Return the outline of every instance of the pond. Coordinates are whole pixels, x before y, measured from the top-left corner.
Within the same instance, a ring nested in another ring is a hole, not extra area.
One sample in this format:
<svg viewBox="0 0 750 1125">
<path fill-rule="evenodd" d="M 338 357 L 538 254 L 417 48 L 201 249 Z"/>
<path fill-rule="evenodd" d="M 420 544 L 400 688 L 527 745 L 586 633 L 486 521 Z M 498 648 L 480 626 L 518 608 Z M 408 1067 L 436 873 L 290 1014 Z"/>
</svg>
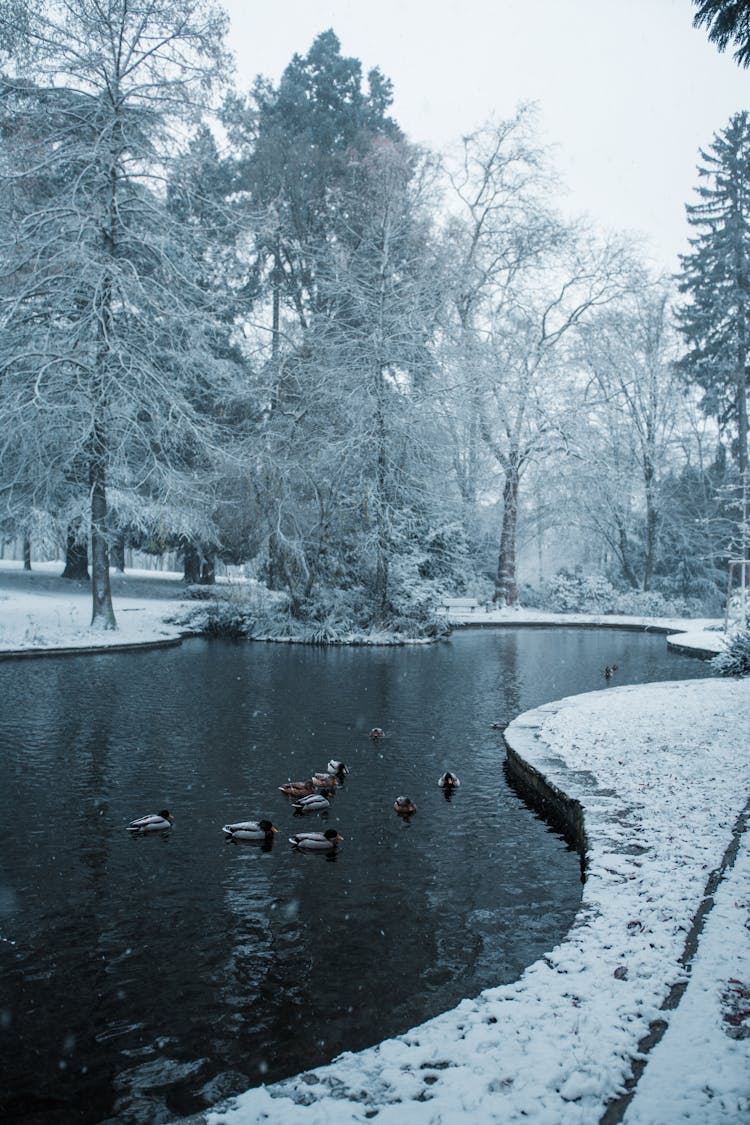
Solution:
<svg viewBox="0 0 750 1125">
<path fill-rule="evenodd" d="M 521 711 L 569 694 L 635 682 L 706 676 L 703 662 L 668 652 L 663 637 L 635 633 L 558 629 L 464 630 L 442 645 L 396 649 L 314 648 L 193 640 L 178 649 L 0 663 L 0 820 L 3 836 L 0 881 L 0 1117 L 24 1125 L 157 1122 L 196 1111 L 232 1092 L 282 1077 L 400 1032 L 489 986 L 509 981 L 562 938 L 572 921 L 581 896 L 579 857 L 520 801 L 504 780 L 502 735 L 490 724 L 506 724 Z M 325 768 L 329 758 L 343 760 L 351 771 L 327 813 L 298 817 L 277 786 Z M 225 842 L 221 828 L 228 820 L 270 818 L 279 829 L 271 849 Z M 335 857 L 295 852 L 287 841 L 292 832 L 335 827 L 344 838 Z M 132 839 L 124 828 L 133 817 L 165 807 L 175 812 L 175 827 L 165 836 Z M 458 772 L 463 785 L 448 802 L 436 782 L 447 767 Z M 401 793 L 417 802 L 414 818 L 400 819 L 391 806 Z M 620 666 L 609 684 L 601 671 L 607 663 Z M 379 743 L 366 737 L 374 725 L 386 730 Z"/>
</svg>

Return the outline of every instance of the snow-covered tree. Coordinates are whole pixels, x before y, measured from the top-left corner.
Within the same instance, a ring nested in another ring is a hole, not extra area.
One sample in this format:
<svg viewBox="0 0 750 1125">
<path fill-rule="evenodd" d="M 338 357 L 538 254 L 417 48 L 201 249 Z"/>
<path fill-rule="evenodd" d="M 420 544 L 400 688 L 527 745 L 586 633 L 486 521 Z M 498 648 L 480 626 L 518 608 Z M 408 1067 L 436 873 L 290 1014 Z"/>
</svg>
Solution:
<svg viewBox="0 0 750 1125">
<path fill-rule="evenodd" d="M 735 458 L 741 474 L 746 473 L 748 452 L 747 380 L 750 340 L 750 119 L 745 111 L 735 114 L 705 152 L 701 150 L 700 181 L 697 191 L 700 202 L 686 206 L 688 221 L 697 234 L 690 239 L 691 251 L 681 257 L 680 290 L 689 298 L 678 311 L 678 323 L 688 349 L 681 364 L 686 376 L 702 388 L 704 410 L 717 418 L 723 431 L 732 433 Z"/>
<path fill-rule="evenodd" d="M 581 360 L 591 377 L 587 397 L 592 412 L 580 448 L 581 461 L 591 466 L 585 493 L 586 508 L 620 564 L 623 577 L 634 587 L 649 590 L 657 561 L 662 523 L 662 480 L 676 462 L 671 456 L 673 440 L 683 431 L 686 403 L 681 382 L 674 366 L 678 346 L 672 326 L 671 293 L 665 284 L 651 284 L 646 279 L 614 308 L 603 310 L 592 318 L 581 333 Z"/>
<path fill-rule="evenodd" d="M 35 443 L 53 449 L 63 468 L 84 464 L 86 479 L 74 482 L 88 494 L 92 560 L 93 623 L 115 628 L 109 586 L 110 492 L 116 499 L 117 518 L 125 524 L 154 523 L 178 495 L 184 510 L 203 518 L 202 482 L 192 482 L 194 466 L 211 442 L 211 411 L 205 408 L 228 376 L 227 365 L 216 353 L 214 318 L 206 288 L 200 283 L 202 256 L 192 230 L 167 206 L 165 180 L 183 128 L 197 118 L 212 84 L 224 72 L 224 12 L 205 0 L 80 0 L 26 5 L 22 41 L 15 35 L 15 76 L 5 75 L 0 90 L 4 144 L 3 190 L 44 181 L 44 198 L 31 188 L 2 240 L 0 419 L 20 427 L 23 457 L 32 458 Z M 0 41 L 9 42 L 17 30 L 4 7 L 0 12 Z"/>
</svg>

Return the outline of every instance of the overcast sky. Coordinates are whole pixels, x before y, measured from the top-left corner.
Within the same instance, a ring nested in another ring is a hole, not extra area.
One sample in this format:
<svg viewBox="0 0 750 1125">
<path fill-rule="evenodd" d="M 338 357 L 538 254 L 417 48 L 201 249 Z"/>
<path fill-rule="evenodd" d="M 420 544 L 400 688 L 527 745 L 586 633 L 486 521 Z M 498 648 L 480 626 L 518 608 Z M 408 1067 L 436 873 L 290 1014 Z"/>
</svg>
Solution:
<svg viewBox="0 0 750 1125">
<path fill-rule="evenodd" d="M 693 198 L 699 152 L 738 110 L 750 108 L 750 73 L 739 69 L 728 54 L 719 55 L 702 30 L 693 29 L 691 0 L 306 0 L 264 1 L 224 0 L 232 22 L 230 43 L 236 55 L 238 87 L 246 90 L 259 72 L 276 81 L 294 53 L 305 54 L 317 34 L 331 26 L 341 41 L 343 53 L 361 59 L 365 71 L 376 65 L 394 82 L 394 115 L 409 137 L 439 150 L 492 116 L 509 117 L 520 101 L 539 103 L 544 140 L 555 147 L 556 164 L 569 188 L 566 209 L 586 213 L 600 226 L 645 233 L 656 265 L 670 271 L 677 268 L 677 253 L 688 249 L 684 204 Z"/>
</svg>

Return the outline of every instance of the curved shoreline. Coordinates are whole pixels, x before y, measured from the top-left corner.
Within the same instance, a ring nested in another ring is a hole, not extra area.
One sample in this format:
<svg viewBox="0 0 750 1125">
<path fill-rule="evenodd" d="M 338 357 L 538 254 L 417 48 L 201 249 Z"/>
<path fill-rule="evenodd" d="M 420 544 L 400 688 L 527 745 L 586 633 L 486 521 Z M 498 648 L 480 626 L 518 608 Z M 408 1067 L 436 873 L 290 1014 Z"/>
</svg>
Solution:
<svg viewBox="0 0 750 1125">
<path fill-rule="evenodd" d="M 674 623 L 626 622 L 615 620 L 583 620 L 572 614 L 569 619 L 540 620 L 536 619 L 483 621 L 469 620 L 451 623 L 451 629 L 526 628 L 530 629 L 571 628 L 586 630 L 606 629 L 666 635 L 668 650 L 704 659 L 713 658 L 720 649 L 680 643 L 679 637 L 688 635 L 690 631 L 685 625 L 680 630 Z M 177 647 L 185 640 L 195 638 L 214 639 L 211 633 L 185 629 L 172 636 L 133 641 L 115 640 L 96 645 L 91 644 L 0 649 L 0 660 L 23 659 L 39 657 L 95 654 L 102 652 L 122 652 Z M 447 637 L 421 638 L 384 641 L 361 639 L 321 642 L 294 638 L 245 636 L 238 639 L 254 643 L 271 643 L 308 645 L 312 647 L 400 647 L 438 643 Z"/>
<path fill-rule="evenodd" d="M 638 1077 L 639 1053 L 651 1047 L 667 1022 L 676 993 L 686 988 L 692 949 L 713 907 L 713 892 L 731 863 L 745 824 L 743 808 L 750 783 L 750 763 L 737 761 L 736 738 L 750 739 L 750 682 L 713 679 L 662 683 L 573 696 L 519 715 L 505 731 L 511 773 L 548 813 L 552 809 L 585 851 L 587 874 L 581 907 L 567 936 L 512 984 L 494 987 L 398 1037 L 356 1053 L 345 1052 L 330 1064 L 269 1086 L 254 1087 L 227 1104 L 192 1119 L 231 1125 L 317 1125 L 362 1122 L 374 1117 L 385 1125 L 474 1120 L 508 1125 L 530 1120 L 595 1125 L 611 1125 L 625 1118 Z M 734 964 L 730 947 L 725 968 L 731 978 Z M 674 816 L 677 797 L 682 798 L 683 815 Z M 716 794 L 729 806 L 716 813 Z M 673 730 L 673 746 L 664 741 L 667 728 Z M 712 1078 L 704 1060 L 701 1080 Z M 656 1052 L 670 1040 L 671 1024 Z M 711 756 L 710 771 L 703 765 L 703 755 Z M 667 1119 L 637 1116 L 635 1122 Z"/>
<path fill-rule="evenodd" d="M 582 876 L 585 880 L 589 847 L 583 804 L 546 777 L 544 771 L 526 759 L 539 758 L 540 744 L 545 745 L 547 753 L 552 753 L 544 737 L 544 728 L 550 717 L 577 699 L 585 699 L 584 695 L 557 701 L 519 716 L 504 731 L 507 771 L 528 804 L 575 844 L 581 857 Z M 655 1015 L 630 1058 L 630 1072 L 625 1078 L 621 1088 L 608 1102 L 601 1117 L 600 1125 L 618 1125 L 622 1122 L 649 1060 L 650 1053 L 661 1041 L 669 1029 L 667 1013 L 676 1009 L 690 981 L 687 974 L 671 984 Z M 717 888 L 737 858 L 750 813 L 750 797 L 735 819 L 729 841 L 718 865 L 709 872 L 701 898 L 687 930 L 677 963 L 683 972 L 689 972 L 698 950 L 700 937 L 715 903 Z M 598 790 L 598 796 L 615 796 L 615 792 Z M 686 655 L 696 655 L 696 649 L 685 647 Z"/>
<path fill-rule="evenodd" d="M 130 642 L 117 642 L 110 644 L 79 646 L 19 649 L 11 650 L 0 650 L 0 660 L 23 659 L 97 654 L 146 650 L 176 647 L 180 646 L 187 635 L 148 641 Z"/>
</svg>

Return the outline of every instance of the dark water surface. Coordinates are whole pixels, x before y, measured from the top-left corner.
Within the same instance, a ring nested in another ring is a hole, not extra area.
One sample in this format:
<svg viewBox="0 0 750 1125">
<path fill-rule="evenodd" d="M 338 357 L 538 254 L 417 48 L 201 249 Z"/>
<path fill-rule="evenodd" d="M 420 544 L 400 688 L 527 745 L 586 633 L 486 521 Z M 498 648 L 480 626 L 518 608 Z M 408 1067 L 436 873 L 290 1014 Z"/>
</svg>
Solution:
<svg viewBox="0 0 750 1125">
<path fill-rule="evenodd" d="M 445 645 L 400 649 L 328 648 L 193 641 L 179 649 L 0 663 L 0 1119 L 31 1125 L 160 1121 L 195 1111 L 231 1092 L 287 1075 L 404 1030 L 491 985 L 513 979 L 566 933 L 581 898 L 579 858 L 517 798 L 504 781 L 502 735 L 489 728 L 545 701 L 606 686 L 601 669 L 619 663 L 612 685 L 707 675 L 701 661 L 667 652 L 663 636 L 574 629 L 507 629 L 461 632 Z M 328 814 L 305 817 L 304 828 L 336 827 L 346 839 L 335 858 L 293 852 L 286 838 L 302 824 L 276 786 L 323 769 L 333 756 L 352 770 Z M 231 819 L 271 818 L 280 829 L 272 849 L 225 843 L 220 827 Z M 177 820 L 169 836 L 130 839 L 124 827 L 135 815 L 170 807 Z M 463 786 L 449 803 L 435 783 L 446 767 L 459 773 Z M 410 822 L 396 817 L 391 804 L 402 793 L 416 801 L 419 810 Z M 388 736 L 376 745 L 366 735 L 375 724 Z"/>
</svg>

